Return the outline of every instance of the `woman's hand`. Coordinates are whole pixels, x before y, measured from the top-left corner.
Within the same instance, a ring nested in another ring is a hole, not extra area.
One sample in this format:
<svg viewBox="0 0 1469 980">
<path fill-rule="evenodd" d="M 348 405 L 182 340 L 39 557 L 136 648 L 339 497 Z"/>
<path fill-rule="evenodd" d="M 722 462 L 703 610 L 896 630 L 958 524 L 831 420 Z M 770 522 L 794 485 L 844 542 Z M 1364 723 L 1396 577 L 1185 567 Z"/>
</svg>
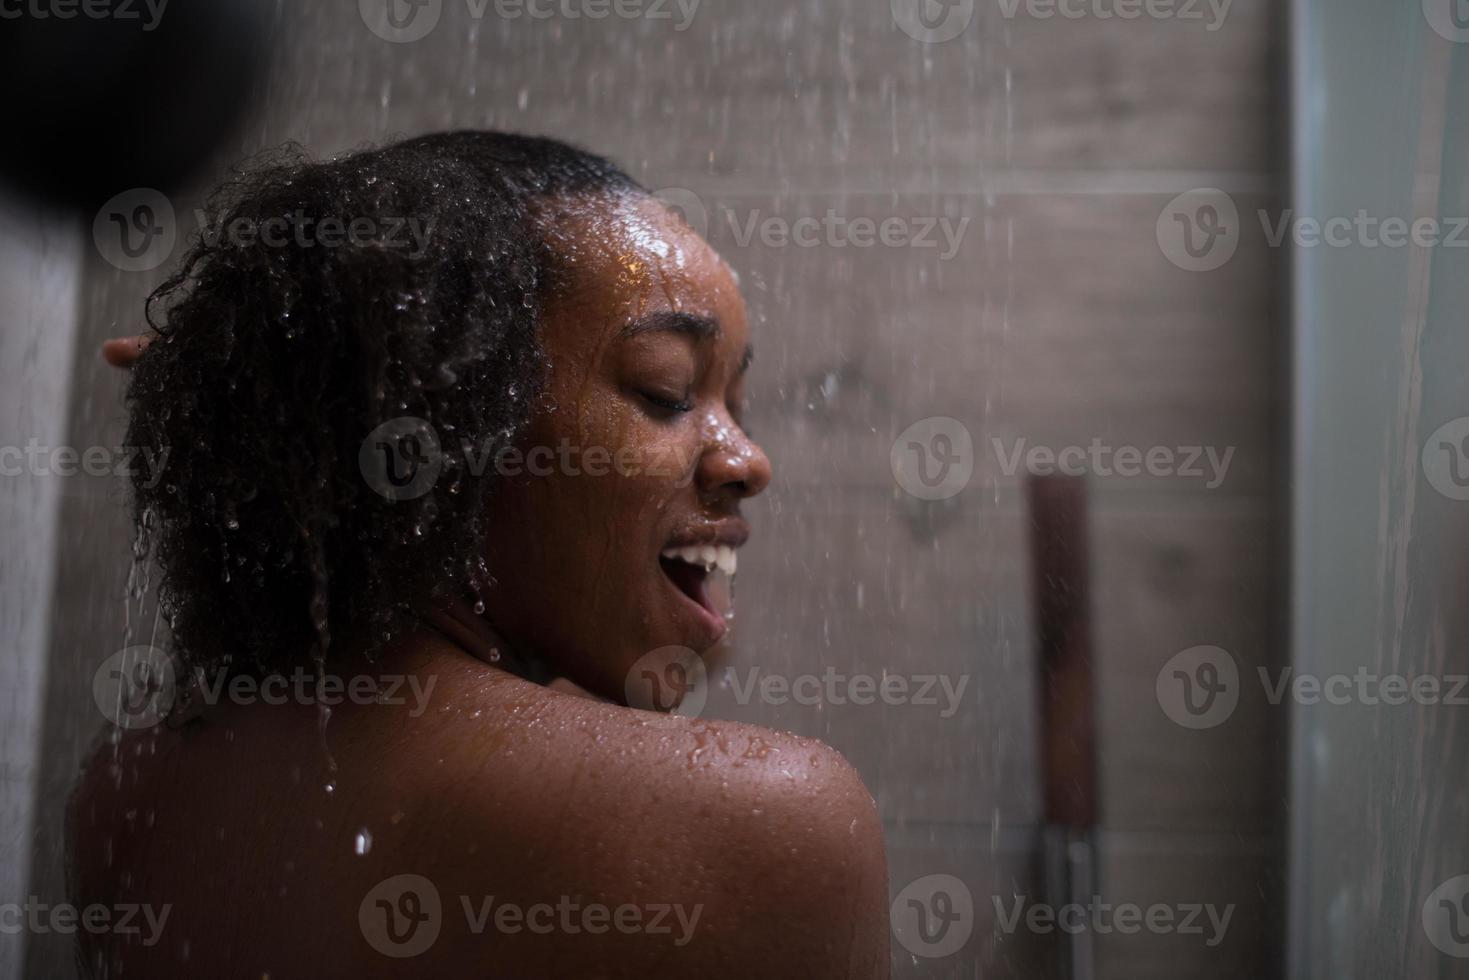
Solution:
<svg viewBox="0 0 1469 980">
<path fill-rule="evenodd" d="M 102 354 L 107 363 L 115 367 L 126 369 L 131 367 L 151 341 L 153 334 L 143 334 L 130 337 L 116 338 L 105 341 L 102 346 Z"/>
</svg>

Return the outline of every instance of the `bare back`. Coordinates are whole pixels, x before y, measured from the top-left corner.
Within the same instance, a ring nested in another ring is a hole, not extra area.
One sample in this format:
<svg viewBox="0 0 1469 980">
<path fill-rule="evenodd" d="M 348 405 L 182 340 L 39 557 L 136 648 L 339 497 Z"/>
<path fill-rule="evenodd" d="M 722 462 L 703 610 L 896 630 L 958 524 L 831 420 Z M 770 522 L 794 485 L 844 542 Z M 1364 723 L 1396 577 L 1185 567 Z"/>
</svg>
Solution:
<svg viewBox="0 0 1469 980">
<path fill-rule="evenodd" d="M 744 725 L 665 716 L 559 694 L 477 661 L 444 640 L 428 636 L 381 667 L 386 703 L 342 703 L 323 729 L 317 707 L 300 704 L 219 705 L 199 724 L 131 733 L 99 750 L 82 778 L 71 812 L 75 878 L 80 901 L 137 902 L 168 911 L 156 936 L 109 937 L 103 958 L 129 975 L 283 977 L 416 975 L 545 976 L 887 976 L 886 878 L 879 825 L 870 796 L 842 757 L 821 743 Z"/>
</svg>

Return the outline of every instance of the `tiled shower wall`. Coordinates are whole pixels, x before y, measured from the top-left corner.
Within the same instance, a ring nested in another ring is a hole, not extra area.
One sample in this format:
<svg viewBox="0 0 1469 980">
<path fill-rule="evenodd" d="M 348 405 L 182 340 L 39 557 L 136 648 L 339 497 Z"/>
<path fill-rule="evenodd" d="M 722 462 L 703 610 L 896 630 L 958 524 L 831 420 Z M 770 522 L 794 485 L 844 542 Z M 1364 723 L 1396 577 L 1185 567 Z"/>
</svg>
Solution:
<svg viewBox="0 0 1469 980">
<path fill-rule="evenodd" d="M 1004 933 L 995 906 L 1039 893 L 1036 689 L 1022 482 L 1002 461 L 1017 446 L 1206 446 L 1235 452 L 1219 487 L 1188 477 L 1090 478 L 1094 623 L 1103 797 L 1102 890 L 1107 901 L 1235 903 L 1229 934 L 1217 947 L 1188 936 L 1101 936 L 1097 953 L 1104 978 L 1270 976 L 1277 970 L 1284 721 L 1248 698 L 1224 727 L 1196 733 L 1169 722 L 1155 696 L 1157 673 L 1176 652 L 1205 643 L 1229 649 L 1244 671 L 1280 662 L 1283 370 L 1282 259 L 1247 227 L 1235 259 L 1211 274 L 1181 271 L 1159 250 L 1154 225 L 1168 200 L 1197 186 L 1229 191 L 1245 216 L 1278 203 L 1284 19 L 1269 0 L 1237 0 L 1215 31 L 1194 20 L 1038 19 L 983 1 L 959 38 L 925 45 L 896 29 L 888 2 L 705 0 L 684 32 L 672 21 L 503 18 L 448 0 L 436 30 L 416 43 L 390 44 L 367 31 L 354 3 L 283 3 L 275 23 L 277 62 L 254 118 L 219 162 L 292 138 L 322 155 L 393 135 L 476 125 L 557 135 L 613 156 L 651 187 L 695 195 L 712 239 L 742 275 L 758 350 L 748 417 L 778 467 L 773 488 L 751 508 L 757 532 L 741 563 L 737 674 L 940 674 L 967 687 L 955 713 L 931 705 L 741 704 L 734 687 L 716 687 L 708 713 L 774 724 L 831 741 L 863 772 L 886 818 L 894 893 L 916 877 L 943 872 L 965 880 L 977 914 L 973 938 L 947 959 L 913 957 L 895 943 L 896 976 L 1053 976 L 1058 937 Z M 120 645 L 127 540 L 116 487 L 95 485 L 66 498 L 52 656 L 44 752 L 49 760 L 78 759 L 96 725 L 88 687 L 94 666 Z M 119 433 L 118 381 L 97 366 L 94 343 L 137 326 L 142 297 L 160 274 L 120 274 L 90 254 L 72 396 L 72 441 L 84 445 Z M 920 502 L 895 486 L 888 455 L 900 431 L 932 415 L 960 419 L 973 437 L 975 473 L 966 491 L 944 502 Z M 744 239 L 751 221 L 824 216 L 946 220 L 963 233 L 954 248 L 844 247 Z M 70 770 L 54 764 L 42 799 L 34 877 L 59 889 L 59 810 Z M 30 954 L 37 975 L 59 975 L 67 950 L 37 939 Z M 196 200 L 175 202 L 186 232 Z"/>
</svg>

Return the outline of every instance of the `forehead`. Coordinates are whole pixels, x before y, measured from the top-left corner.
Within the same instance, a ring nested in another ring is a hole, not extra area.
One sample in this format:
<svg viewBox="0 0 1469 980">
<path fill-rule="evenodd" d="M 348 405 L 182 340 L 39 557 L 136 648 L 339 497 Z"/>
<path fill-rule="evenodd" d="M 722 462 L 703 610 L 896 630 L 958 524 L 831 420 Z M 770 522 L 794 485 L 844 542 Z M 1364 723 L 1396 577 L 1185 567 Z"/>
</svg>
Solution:
<svg viewBox="0 0 1469 980">
<path fill-rule="evenodd" d="M 551 240 L 567 275 L 563 301 L 583 315 L 597 310 L 617 325 L 656 312 L 685 313 L 717 320 L 726 332 L 745 333 L 745 308 L 732 270 L 704 239 L 657 199 L 640 193 L 578 198 L 566 203 Z"/>
</svg>

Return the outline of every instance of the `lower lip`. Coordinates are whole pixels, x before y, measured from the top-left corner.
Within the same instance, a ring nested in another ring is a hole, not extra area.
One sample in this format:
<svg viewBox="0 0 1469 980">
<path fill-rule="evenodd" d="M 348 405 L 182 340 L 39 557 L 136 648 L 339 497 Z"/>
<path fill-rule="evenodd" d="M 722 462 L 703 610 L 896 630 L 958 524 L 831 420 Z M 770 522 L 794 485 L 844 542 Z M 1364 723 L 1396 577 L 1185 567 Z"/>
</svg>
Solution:
<svg viewBox="0 0 1469 980">
<path fill-rule="evenodd" d="M 700 630 L 701 634 L 697 652 L 703 652 L 723 638 L 728 628 L 728 624 L 722 616 L 694 600 L 675 584 L 662 570 L 661 565 L 659 571 L 667 586 L 677 598 L 693 615 Z"/>
</svg>

